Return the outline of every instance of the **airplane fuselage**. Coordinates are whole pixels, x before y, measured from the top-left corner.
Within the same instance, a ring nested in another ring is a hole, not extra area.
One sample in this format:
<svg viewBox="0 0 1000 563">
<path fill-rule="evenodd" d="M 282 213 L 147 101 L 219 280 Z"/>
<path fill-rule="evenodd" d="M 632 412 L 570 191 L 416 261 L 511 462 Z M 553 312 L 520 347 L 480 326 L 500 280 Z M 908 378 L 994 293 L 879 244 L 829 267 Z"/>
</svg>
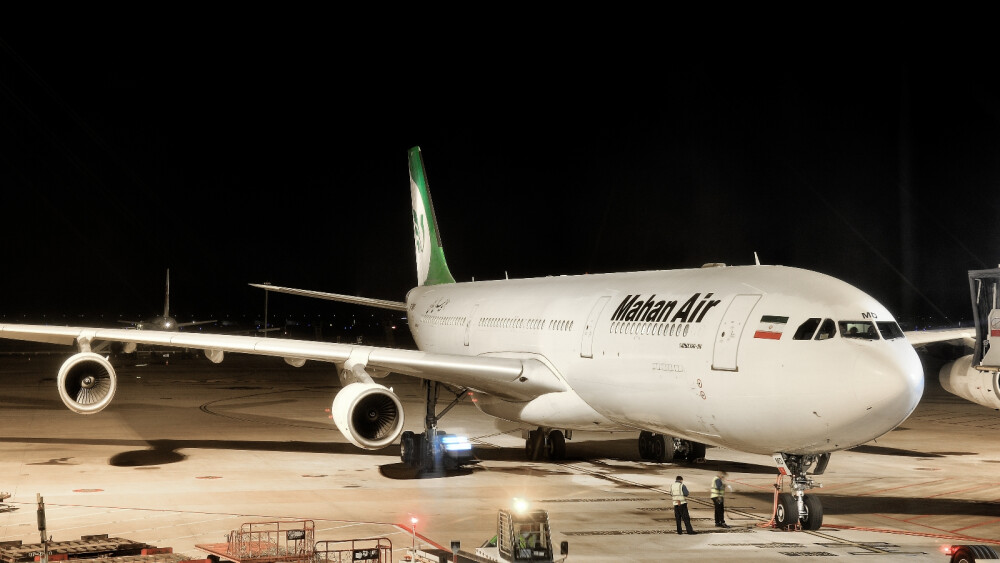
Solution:
<svg viewBox="0 0 1000 563">
<path fill-rule="evenodd" d="M 409 326 L 420 349 L 430 352 L 537 359 L 565 381 L 571 391 L 547 394 L 522 404 L 480 394 L 476 404 L 488 414 L 533 425 L 569 429 L 644 429 L 702 443 L 762 454 L 778 452 L 805 454 L 835 451 L 865 443 L 896 427 L 913 411 L 923 391 L 923 370 L 912 345 L 899 333 L 891 314 L 873 298 L 843 281 L 811 271 L 777 266 L 749 266 L 553 277 L 420 286 L 407 295 Z M 845 322 L 875 331 L 873 339 L 848 337 Z M 820 325 L 837 327 L 832 334 Z"/>
</svg>

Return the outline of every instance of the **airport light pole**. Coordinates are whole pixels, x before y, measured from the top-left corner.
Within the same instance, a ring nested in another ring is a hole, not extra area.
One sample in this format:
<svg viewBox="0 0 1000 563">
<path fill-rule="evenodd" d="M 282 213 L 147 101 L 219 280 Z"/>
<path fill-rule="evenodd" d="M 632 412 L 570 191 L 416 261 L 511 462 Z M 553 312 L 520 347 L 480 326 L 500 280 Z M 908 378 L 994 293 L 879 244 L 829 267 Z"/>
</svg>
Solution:
<svg viewBox="0 0 1000 563">
<path fill-rule="evenodd" d="M 411 525 L 412 539 L 411 552 L 415 554 L 415 526 L 418 521 L 417 517 L 411 517 Z"/>
<path fill-rule="evenodd" d="M 268 302 L 269 290 L 265 288 L 264 320 L 263 318 L 263 337 L 266 338 L 268 332 L 267 327 L 268 329 L 267 323 L 268 324 L 267 320 L 268 316 Z"/>
<path fill-rule="evenodd" d="M 40 559 L 41 563 L 49 563 L 49 554 L 45 516 L 44 501 L 40 493 L 36 493 L 37 507 L 37 519 L 39 532 L 42 545 L 42 553 L 39 559 Z"/>
</svg>

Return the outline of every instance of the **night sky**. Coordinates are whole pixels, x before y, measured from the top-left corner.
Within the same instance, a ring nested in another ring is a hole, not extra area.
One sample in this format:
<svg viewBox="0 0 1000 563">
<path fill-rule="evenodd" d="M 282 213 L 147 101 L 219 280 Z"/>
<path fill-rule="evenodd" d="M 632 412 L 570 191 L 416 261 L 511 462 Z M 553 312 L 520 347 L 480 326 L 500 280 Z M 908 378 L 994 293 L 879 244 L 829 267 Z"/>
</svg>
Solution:
<svg viewBox="0 0 1000 563">
<path fill-rule="evenodd" d="M 1000 91 L 993 71 L 943 56 L 868 54 L 863 56 L 717 57 L 678 52 L 636 55 L 625 50 L 459 45 L 426 49 L 402 42 L 377 50 L 314 33 L 170 35 L 136 33 L 52 38 L 0 36 L 0 179 L 3 189 L 0 313 L 6 321 L 93 317 L 132 318 L 160 313 L 165 271 L 171 269 L 172 311 L 181 319 L 261 314 L 264 295 L 246 284 L 252 281 L 402 301 L 415 279 L 406 159 L 407 148 L 421 145 L 448 263 L 457 280 L 696 267 L 708 262 L 751 265 L 754 260 L 815 270 L 843 279 L 876 297 L 901 319 L 942 326 L 971 317 L 966 272 L 1000 264 Z M 302 298 L 271 296 L 277 315 L 303 315 L 336 307 Z"/>
</svg>

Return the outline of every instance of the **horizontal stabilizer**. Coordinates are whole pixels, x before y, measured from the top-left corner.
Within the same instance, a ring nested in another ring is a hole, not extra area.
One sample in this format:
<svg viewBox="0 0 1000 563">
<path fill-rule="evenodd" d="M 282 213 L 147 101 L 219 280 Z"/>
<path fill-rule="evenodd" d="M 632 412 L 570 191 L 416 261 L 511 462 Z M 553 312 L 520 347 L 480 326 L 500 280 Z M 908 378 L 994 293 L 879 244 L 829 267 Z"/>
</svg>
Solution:
<svg viewBox="0 0 1000 563">
<path fill-rule="evenodd" d="M 406 303 L 394 301 L 369 298 L 347 295 L 275 286 L 267 284 L 258 284 L 252 283 L 248 285 L 269 291 L 342 302 L 379 308 L 402 311 L 406 311 Z"/>
</svg>

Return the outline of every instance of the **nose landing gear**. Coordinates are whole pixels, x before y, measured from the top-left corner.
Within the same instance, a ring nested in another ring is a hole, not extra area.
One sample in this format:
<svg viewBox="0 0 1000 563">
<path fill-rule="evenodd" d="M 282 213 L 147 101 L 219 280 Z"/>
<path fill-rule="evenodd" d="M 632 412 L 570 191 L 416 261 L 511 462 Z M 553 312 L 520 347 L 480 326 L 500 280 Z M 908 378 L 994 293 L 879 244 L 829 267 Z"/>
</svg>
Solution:
<svg viewBox="0 0 1000 563">
<path fill-rule="evenodd" d="M 824 472 L 830 457 L 829 453 L 814 455 L 779 454 L 773 454 L 779 470 L 775 485 L 774 513 L 772 518 L 765 526 L 789 530 L 818 530 L 822 526 L 823 510 L 819 496 L 804 493 L 807 490 L 823 486 L 814 482 L 807 472 L 815 466 L 813 474 L 818 475 Z M 781 492 L 785 476 L 790 478 L 792 492 Z"/>
</svg>

